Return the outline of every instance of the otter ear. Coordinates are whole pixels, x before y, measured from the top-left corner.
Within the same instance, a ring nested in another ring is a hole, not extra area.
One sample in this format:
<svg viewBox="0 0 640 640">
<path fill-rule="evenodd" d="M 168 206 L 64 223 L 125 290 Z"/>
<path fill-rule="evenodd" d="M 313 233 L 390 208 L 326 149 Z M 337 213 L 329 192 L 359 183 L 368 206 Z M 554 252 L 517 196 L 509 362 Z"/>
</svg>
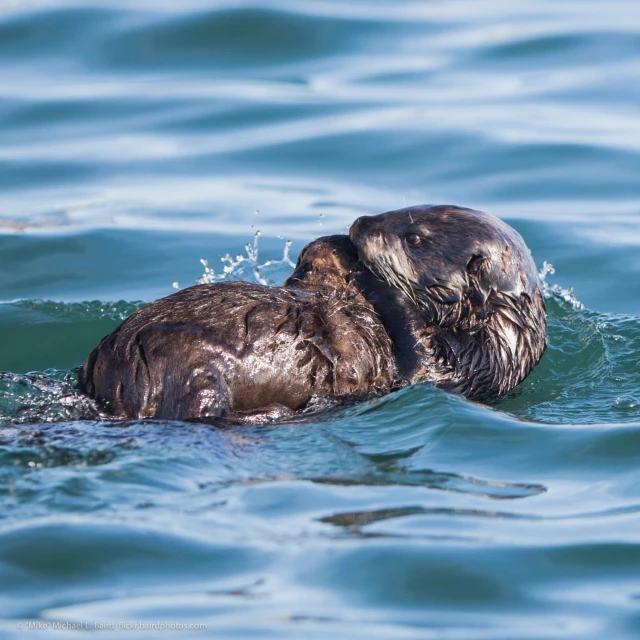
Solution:
<svg viewBox="0 0 640 640">
<path fill-rule="evenodd" d="M 469 292 L 469 296 L 472 302 L 476 304 L 484 304 L 488 297 L 490 289 L 487 280 L 487 268 L 489 260 L 487 257 L 481 254 L 473 254 L 468 261 L 466 267 L 470 285 Z"/>
</svg>

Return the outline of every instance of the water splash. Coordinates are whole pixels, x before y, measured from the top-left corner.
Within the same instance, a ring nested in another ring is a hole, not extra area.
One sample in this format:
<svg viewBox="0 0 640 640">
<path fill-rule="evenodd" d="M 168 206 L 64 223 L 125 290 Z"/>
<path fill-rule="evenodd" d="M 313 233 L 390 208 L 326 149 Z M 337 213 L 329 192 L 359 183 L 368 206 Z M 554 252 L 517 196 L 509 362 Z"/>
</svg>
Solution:
<svg viewBox="0 0 640 640">
<path fill-rule="evenodd" d="M 573 292 L 573 288 L 564 288 L 557 284 L 551 284 L 547 282 L 547 276 L 555 274 L 555 267 L 550 263 L 544 260 L 542 268 L 538 275 L 542 283 L 542 294 L 546 299 L 553 297 L 571 305 L 575 309 L 585 309 L 583 303 L 576 298 Z"/>
<path fill-rule="evenodd" d="M 259 258 L 259 238 L 261 234 L 259 229 L 254 235 L 253 243 L 246 243 L 245 248 L 245 255 L 238 254 L 234 257 L 228 253 L 220 258 L 224 266 L 220 272 L 216 273 L 215 269 L 211 267 L 207 259 L 203 258 L 200 261 L 204 268 L 204 274 L 196 280 L 196 284 L 206 284 L 230 280 L 236 281 L 243 280 L 265 285 L 275 285 L 282 282 L 291 269 L 295 268 L 295 263 L 290 259 L 291 240 L 287 240 L 284 245 L 282 258 L 278 260 L 269 260 L 260 265 Z M 179 288 L 178 282 L 173 282 L 174 288 Z"/>
</svg>

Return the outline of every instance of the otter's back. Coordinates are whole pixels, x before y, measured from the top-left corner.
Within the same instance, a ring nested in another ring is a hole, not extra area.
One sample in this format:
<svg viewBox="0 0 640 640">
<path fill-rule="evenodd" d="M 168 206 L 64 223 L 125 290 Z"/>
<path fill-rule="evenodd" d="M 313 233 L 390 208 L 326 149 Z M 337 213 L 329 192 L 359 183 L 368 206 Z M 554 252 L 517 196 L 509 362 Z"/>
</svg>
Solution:
<svg viewBox="0 0 640 640">
<path fill-rule="evenodd" d="M 79 387 L 117 417 L 177 419 L 232 416 L 238 412 L 257 410 L 275 404 L 298 410 L 313 396 L 379 393 L 390 390 L 393 374 L 390 342 L 371 307 L 356 300 L 354 292 L 335 291 L 330 294 L 262 286 L 242 281 L 194 286 L 157 301 L 135 313 L 98 344 L 81 370 Z"/>
</svg>

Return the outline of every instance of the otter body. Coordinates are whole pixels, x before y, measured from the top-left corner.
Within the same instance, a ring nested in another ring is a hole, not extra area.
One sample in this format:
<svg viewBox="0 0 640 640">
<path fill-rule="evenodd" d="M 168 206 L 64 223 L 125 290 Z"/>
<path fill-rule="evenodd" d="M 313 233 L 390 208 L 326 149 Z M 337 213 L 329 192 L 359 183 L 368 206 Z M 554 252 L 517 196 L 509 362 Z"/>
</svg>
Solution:
<svg viewBox="0 0 640 640">
<path fill-rule="evenodd" d="M 372 306 L 347 279 L 358 259 L 346 235 L 317 239 L 303 250 L 296 269 L 283 289 L 242 282 L 229 282 L 192 286 L 155 302 L 133 314 L 95 348 L 80 371 L 79 389 L 93 397 L 112 415 L 123 418 L 190 419 L 205 418 L 225 418 L 242 422 L 254 422 L 283 417 L 304 406 L 312 396 L 341 396 L 383 393 L 390 391 L 393 379 L 392 345 Z"/>
<path fill-rule="evenodd" d="M 352 225 L 349 235 L 320 238 L 304 248 L 293 273 L 281 288 L 234 282 L 194 286 L 160 300 L 133 314 L 95 348 L 80 371 L 79 388 L 115 416 L 125 418 L 199 419 L 222 418 L 248 423 L 284 417 L 304 407 L 313 396 L 368 396 L 424 380 L 470 398 L 486 398 L 503 394 L 523 380 L 539 360 L 546 346 L 545 310 L 535 265 L 521 237 L 509 226 L 486 213 L 449 206 L 421 206 L 360 218 Z"/>
</svg>

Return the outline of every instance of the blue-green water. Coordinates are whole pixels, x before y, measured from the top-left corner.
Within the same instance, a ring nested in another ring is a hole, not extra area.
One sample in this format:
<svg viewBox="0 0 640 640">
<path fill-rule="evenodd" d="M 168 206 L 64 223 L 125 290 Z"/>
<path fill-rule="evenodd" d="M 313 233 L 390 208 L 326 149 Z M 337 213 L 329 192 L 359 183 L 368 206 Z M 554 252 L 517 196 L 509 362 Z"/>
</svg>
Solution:
<svg viewBox="0 0 640 640">
<path fill-rule="evenodd" d="M 120 623 L 207 625 L 188 637 L 281 638 L 637 638 L 640 630 L 640 5 L 632 0 L 604 3 L 543 0 L 363 3 L 303 0 L 266 3 L 148 0 L 5 0 L 0 5 L 0 355 L 0 383 L 0 634 L 11 639 L 38 636 L 78 638 L 71 624 L 116 626 L 103 636 L 159 637 L 155 629 L 121 631 Z M 280 426 L 225 430 L 175 423 L 111 423 L 76 420 L 85 408 L 73 392 L 73 370 L 102 336 L 141 304 L 193 283 L 204 274 L 201 257 L 220 275 L 279 283 L 286 277 L 285 240 L 292 240 L 291 257 L 317 235 L 341 232 L 358 216 L 425 202 L 466 205 L 499 215 L 521 231 L 542 271 L 545 261 L 550 336 L 544 361 L 517 391 L 487 407 L 419 385 L 371 402 Z M 260 230 L 257 260 L 251 247 Z"/>
</svg>

